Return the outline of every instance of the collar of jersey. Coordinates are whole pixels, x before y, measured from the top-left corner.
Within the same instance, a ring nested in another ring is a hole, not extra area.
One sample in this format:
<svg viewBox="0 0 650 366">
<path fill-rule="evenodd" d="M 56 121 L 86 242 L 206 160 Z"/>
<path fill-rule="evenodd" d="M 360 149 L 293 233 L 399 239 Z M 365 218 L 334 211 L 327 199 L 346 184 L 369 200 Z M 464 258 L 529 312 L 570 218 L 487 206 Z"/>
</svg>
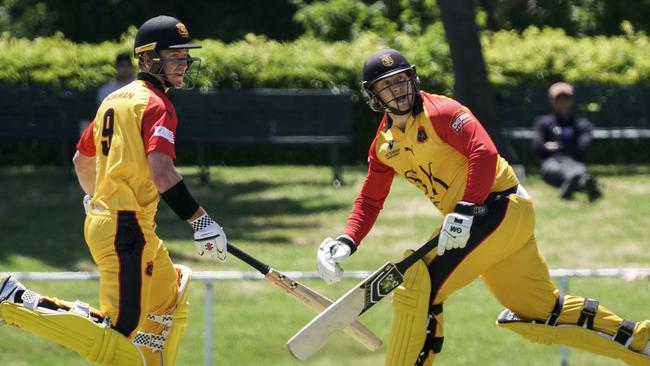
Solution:
<svg viewBox="0 0 650 366">
<path fill-rule="evenodd" d="M 141 72 L 137 74 L 137 79 L 145 81 L 151 84 L 158 89 L 164 93 L 165 93 L 165 89 L 163 83 L 158 79 L 154 76 L 148 73 L 142 72 Z"/>
<path fill-rule="evenodd" d="M 424 111 L 423 100 L 421 94 L 418 92 L 415 97 L 414 105 L 411 112 L 411 118 L 410 122 L 414 122 L 416 115 Z M 387 131 L 393 127 L 393 120 L 387 112 L 386 115 L 386 121 L 384 131 Z M 408 128 L 409 123 L 407 123 Z M 404 132 L 406 132 L 406 128 L 405 130 Z M 402 132 L 401 130 L 398 132 Z"/>
</svg>

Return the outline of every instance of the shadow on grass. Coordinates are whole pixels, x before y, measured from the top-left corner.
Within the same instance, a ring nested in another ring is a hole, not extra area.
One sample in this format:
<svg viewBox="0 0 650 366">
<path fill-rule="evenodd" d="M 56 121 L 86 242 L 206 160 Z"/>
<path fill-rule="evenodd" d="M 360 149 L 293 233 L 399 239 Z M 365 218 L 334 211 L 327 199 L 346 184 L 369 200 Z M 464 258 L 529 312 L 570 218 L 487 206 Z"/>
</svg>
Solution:
<svg viewBox="0 0 650 366">
<path fill-rule="evenodd" d="M 641 165 L 632 164 L 628 165 L 587 165 L 587 169 L 592 175 L 601 176 L 633 176 L 646 175 L 650 174 L 650 165 Z M 526 166 L 526 174 L 529 175 L 540 176 L 540 171 L 539 166 Z"/>
<path fill-rule="evenodd" d="M 0 179 L 3 183 L 5 196 L 0 202 L 0 263 L 7 262 L 13 254 L 31 258 L 46 264 L 68 270 L 76 270 L 80 261 L 90 261 L 90 256 L 83 237 L 83 226 L 84 214 L 81 204 L 82 192 L 75 181 L 71 181 L 56 168 L 1 168 Z M 285 183 L 276 183 L 259 180 L 231 183 L 212 183 L 206 186 L 199 186 L 191 179 L 188 184 L 195 198 L 226 231 L 230 240 L 262 241 L 258 232 L 265 232 L 263 243 L 269 244 L 290 242 L 290 231 L 311 228 L 309 221 L 296 219 L 323 212 L 343 209 L 342 205 L 333 204 L 322 196 L 311 192 L 296 200 L 293 195 L 276 193 L 276 189 L 290 193 L 291 186 L 314 182 L 302 182 L 299 178 Z M 164 240 L 192 240 L 192 229 L 176 216 L 162 201 L 156 219 L 158 226 L 157 233 Z M 174 251 L 175 260 L 191 259 L 188 255 Z"/>
</svg>

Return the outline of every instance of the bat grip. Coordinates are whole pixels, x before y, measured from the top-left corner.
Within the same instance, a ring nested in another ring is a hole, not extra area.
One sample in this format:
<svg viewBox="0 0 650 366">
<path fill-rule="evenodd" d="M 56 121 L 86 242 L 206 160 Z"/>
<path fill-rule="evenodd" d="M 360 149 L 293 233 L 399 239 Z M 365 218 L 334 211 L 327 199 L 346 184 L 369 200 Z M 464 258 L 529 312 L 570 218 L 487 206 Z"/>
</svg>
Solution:
<svg viewBox="0 0 650 366">
<path fill-rule="evenodd" d="M 438 243 L 438 235 L 423 245 L 419 248 L 413 253 L 399 262 L 395 266 L 402 274 L 418 260 L 424 257 L 428 253 L 432 250 L 436 248 Z"/>
<path fill-rule="evenodd" d="M 237 247 L 230 243 L 227 243 L 227 251 L 233 255 L 251 266 L 256 269 L 264 275 L 265 275 L 269 272 L 271 268 L 269 265 L 262 262 L 251 256 Z"/>
</svg>

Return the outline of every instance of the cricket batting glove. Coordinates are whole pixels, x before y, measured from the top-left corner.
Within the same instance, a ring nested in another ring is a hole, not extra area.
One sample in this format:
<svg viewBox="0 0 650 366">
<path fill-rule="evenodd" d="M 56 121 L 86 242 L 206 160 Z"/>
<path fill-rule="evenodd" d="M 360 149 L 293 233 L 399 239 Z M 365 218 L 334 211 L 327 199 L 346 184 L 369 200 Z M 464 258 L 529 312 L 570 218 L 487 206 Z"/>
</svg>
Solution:
<svg viewBox="0 0 650 366">
<path fill-rule="evenodd" d="M 227 238 L 222 228 L 205 213 L 203 215 L 190 223 L 195 231 L 194 238 L 197 251 L 200 256 L 208 256 L 220 262 L 225 261 L 227 250 Z"/>
<path fill-rule="evenodd" d="M 334 283 L 340 281 L 344 271 L 339 263 L 340 263 L 352 254 L 356 249 L 356 245 L 352 239 L 346 235 L 341 235 L 335 240 L 329 237 L 322 242 L 317 252 L 317 266 L 319 274 L 327 283 Z"/>
<path fill-rule="evenodd" d="M 89 213 L 91 204 L 90 203 L 93 197 L 87 194 L 83 197 L 82 204 L 83 202 L 83 207 L 86 215 Z"/>
<path fill-rule="evenodd" d="M 450 213 L 445 216 L 439 236 L 437 251 L 439 256 L 443 255 L 448 250 L 465 247 L 469 239 L 474 216 L 483 216 L 488 213 L 485 205 L 479 205 L 467 202 L 461 201 L 457 203 L 454 212 Z"/>
</svg>

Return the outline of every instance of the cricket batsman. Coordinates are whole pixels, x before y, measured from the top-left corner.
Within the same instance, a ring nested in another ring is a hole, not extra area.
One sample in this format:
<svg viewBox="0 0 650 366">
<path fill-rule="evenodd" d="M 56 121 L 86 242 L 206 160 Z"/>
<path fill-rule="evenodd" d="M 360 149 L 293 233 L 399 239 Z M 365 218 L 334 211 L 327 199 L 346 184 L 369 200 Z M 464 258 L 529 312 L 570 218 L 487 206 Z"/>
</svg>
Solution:
<svg viewBox="0 0 650 366">
<path fill-rule="evenodd" d="M 631 365 L 650 365 L 650 321 L 621 318 L 596 300 L 570 295 L 561 296 L 551 279 L 546 262 L 538 247 L 534 233 L 535 213 L 531 199 L 507 162 L 500 156 L 485 129 L 469 109 L 450 98 L 421 91 L 415 67 L 399 52 L 393 49 L 382 49 L 371 55 L 363 64 L 361 93 L 372 110 L 384 114 L 369 150 L 368 172 L 360 192 L 353 205 L 344 233 L 335 239 L 326 238 L 317 250 L 317 264 L 320 276 L 328 282 L 340 281 L 343 273 L 341 263 L 355 251 L 374 224 L 388 194 L 395 173 L 418 188 L 444 217 L 442 225 L 431 237 L 437 239 L 437 247 L 406 271 L 403 283 L 393 292 L 394 317 L 385 365 L 393 366 L 431 365 L 443 346 L 443 302 L 452 294 L 480 276 L 505 309 L 495 319 L 498 325 L 516 332 L 531 341 L 546 344 L 563 344 L 621 360 Z"/>
<path fill-rule="evenodd" d="M 100 270 L 99 311 L 80 301 L 68 302 L 45 296 L 26 288 L 10 275 L 0 279 L 0 322 L 16 326 L 51 340 L 77 352 L 89 361 L 103 365 L 144 366 L 174 365 L 180 342 L 188 320 L 187 290 L 191 272 L 187 267 L 173 265 L 166 247 L 156 233 L 154 218 L 160 198 L 182 219 L 192 225 L 198 253 L 222 261 L 226 258 L 227 242 L 225 232 L 195 201 L 174 166 L 177 119 L 174 106 L 166 93 L 171 89 L 192 85 L 196 72 L 191 67 L 200 65 L 200 59 L 190 56 L 189 50 L 201 47 L 192 43 L 186 26 L 174 17 L 161 15 L 148 20 L 137 30 L 134 49 L 140 71 L 136 80 L 108 95 L 101 104 L 93 121 L 80 138 L 73 161 L 80 185 L 87 195 L 83 201 L 86 212 L 84 235 L 92 257 Z"/>
</svg>

